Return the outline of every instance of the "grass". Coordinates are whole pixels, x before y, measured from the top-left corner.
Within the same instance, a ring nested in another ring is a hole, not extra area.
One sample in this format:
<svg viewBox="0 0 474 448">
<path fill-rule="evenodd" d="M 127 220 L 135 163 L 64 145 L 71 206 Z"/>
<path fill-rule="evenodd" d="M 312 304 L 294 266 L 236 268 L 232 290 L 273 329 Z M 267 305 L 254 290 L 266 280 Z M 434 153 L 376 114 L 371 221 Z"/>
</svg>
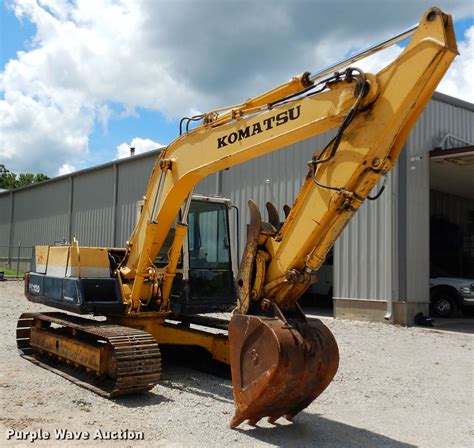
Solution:
<svg viewBox="0 0 474 448">
<path fill-rule="evenodd" d="M 4 275 L 7 276 L 14 276 L 18 275 L 19 276 L 23 276 L 25 272 L 19 271 L 17 275 L 17 271 L 13 269 L 3 268 L 0 267 L 0 272 L 4 272 Z"/>
</svg>

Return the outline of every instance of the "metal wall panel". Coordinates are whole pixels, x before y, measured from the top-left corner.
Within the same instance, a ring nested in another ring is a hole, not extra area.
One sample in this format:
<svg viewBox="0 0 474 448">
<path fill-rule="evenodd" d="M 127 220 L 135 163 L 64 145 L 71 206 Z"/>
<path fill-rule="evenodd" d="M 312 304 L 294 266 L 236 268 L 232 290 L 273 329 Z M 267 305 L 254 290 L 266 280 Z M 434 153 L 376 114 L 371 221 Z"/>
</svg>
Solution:
<svg viewBox="0 0 474 448">
<path fill-rule="evenodd" d="M 9 245 L 10 229 L 11 213 L 11 199 L 12 195 L 8 193 L 3 193 L 5 194 L 0 195 L 0 246 Z"/>
<path fill-rule="evenodd" d="M 72 224 L 72 236 L 77 238 L 80 245 L 87 246 L 113 246 L 114 222 L 114 169 L 112 165 L 104 168 L 88 172 L 84 172 L 74 176 Z"/>
<path fill-rule="evenodd" d="M 14 222 L 12 243 L 15 247 L 20 243 L 24 246 L 32 246 L 36 244 L 51 244 L 58 240 L 68 237 L 69 219 L 68 220 L 70 183 L 67 177 L 57 181 L 39 184 L 33 188 L 24 189 L 14 192 Z"/>
<path fill-rule="evenodd" d="M 3 262 L 7 260 L 9 256 L 10 234 L 11 219 L 12 197 L 14 196 L 8 193 L 3 193 L 5 194 L 0 195 L 0 260 Z"/>
<path fill-rule="evenodd" d="M 221 187 L 222 179 L 222 173 L 216 173 L 208 176 L 198 183 L 194 189 L 194 194 L 197 194 L 211 196 L 222 196 L 222 185 Z"/>
<path fill-rule="evenodd" d="M 334 297 L 341 298 L 380 300 L 387 300 L 398 295 L 398 265 L 397 234 L 398 199 L 398 171 L 397 167 L 389 173 L 385 189 L 381 196 L 375 201 L 366 201 L 361 207 L 338 239 L 335 246 Z M 374 190 L 378 191 L 382 182 L 382 179 Z"/>
<path fill-rule="evenodd" d="M 137 213 L 137 202 L 142 199 L 146 191 L 147 183 L 157 157 L 156 155 L 150 155 L 152 156 L 136 159 L 131 158 L 127 160 L 127 163 L 118 164 L 118 188 L 116 228 L 114 245 L 118 247 L 124 247 L 136 223 Z"/>
<path fill-rule="evenodd" d="M 411 302 L 427 302 L 429 298 L 429 194 L 429 151 L 439 145 L 447 133 L 471 142 L 474 142 L 474 117 L 473 108 L 457 106 L 446 101 L 444 96 L 437 94 L 429 103 L 407 139 L 406 172 L 406 197 L 401 199 L 406 205 L 406 233 L 400 233 L 400 244 L 406 252 L 406 264 L 400 273 L 406 280 L 406 290 L 404 299 Z"/>
</svg>

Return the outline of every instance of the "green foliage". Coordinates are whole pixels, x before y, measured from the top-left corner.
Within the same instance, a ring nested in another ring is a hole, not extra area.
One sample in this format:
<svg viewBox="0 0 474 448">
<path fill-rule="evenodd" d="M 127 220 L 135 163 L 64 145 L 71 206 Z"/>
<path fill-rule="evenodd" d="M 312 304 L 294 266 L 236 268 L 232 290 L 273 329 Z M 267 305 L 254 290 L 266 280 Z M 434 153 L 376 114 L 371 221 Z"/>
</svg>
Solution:
<svg viewBox="0 0 474 448">
<path fill-rule="evenodd" d="M 0 272 L 4 272 L 4 275 L 7 276 L 23 276 L 25 272 L 19 271 L 17 273 L 16 269 L 4 268 L 0 267 Z"/>
<path fill-rule="evenodd" d="M 13 189 L 50 179 L 44 174 L 40 173 L 36 174 L 28 173 L 21 173 L 18 175 L 9 171 L 3 164 L 0 164 L 0 189 Z"/>
<path fill-rule="evenodd" d="M 0 188 L 3 189 L 10 189 L 15 188 L 16 180 L 16 176 L 15 174 L 10 172 L 6 169 L 4 165 L 0 164 Z"/>
</svg>

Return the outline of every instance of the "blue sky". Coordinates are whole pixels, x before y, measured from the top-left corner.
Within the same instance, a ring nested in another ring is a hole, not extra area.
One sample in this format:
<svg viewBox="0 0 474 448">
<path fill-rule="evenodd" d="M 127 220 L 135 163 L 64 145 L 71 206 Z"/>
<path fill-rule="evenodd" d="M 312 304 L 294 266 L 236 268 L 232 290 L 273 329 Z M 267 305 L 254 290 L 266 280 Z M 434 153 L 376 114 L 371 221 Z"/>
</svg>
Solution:
<svg viewBox="0 0 474 448">
<path fill-rule="evenodd" d="M 8 60 L 16 57 L 17 51 L 26 49 L 28 47 L 28 43 L 34 35 L 35 27 L 32 23 L 26 20 L 21 21 L 15 16 L 14 12 L 9 9 L 4 1 L 1 1 L 1 37 L 2 35 L 0 61 L 2 68 Z"/>
<path fill-rule="evenodd" d="M 457 38 L 457 39 L 462 40 L 467 29 L 473 26 L 474 24 L 474 17 L 470 16 L 459 20 L 455 20 L 455 30 Z"/>
<path fill-rule="evenodd" d="M 107 0 L 67 2 L 48 0 L 4 0 L 0 2 L 1 22 L 1 44 L 0 63 L 3 79 L 0 85 L 7 126 L 2 130 L 0 158 L 12 171 L 43 171 L 51 176 L 109 161 L 121 155 L 134 140 L 139 152 L 169 143 L 177 136 L 179 117 L 244 99 L 270 87 L 308 68 L 314 71 L 342 57 L 349 48 L 361 48 L 405 28 L 419 19 L 426 5 L 414 6 L 404 0 L 387 2 L 386 7 L 394 12 L 376 16 L 370 0 L 361 0 L 362 18 L 350 17 L 344 24 L 337 9 L 345 0 L 327 3 L 327 15 L 337 17 L 337 26 L 327 27 L 324 21 L 314 28 L 307 15 L 295 13 L 286 1 L 273 8 L 269 25 L 253 22 L 241 14 L 239 2 L 228 2 L 217 12 L 211 0 L 199 2 L 201 7 L 188 16 L 182 13 L 184 6 L 172 9 L 173 2 L 125 2 L 125 6 Z M 458 43 L 465 50 L 457 73 L 467 77 L 473 63 L 472 43 L 465 38 L 465 33 L 474 35 L 474 16 L 471 2 L 443 1 L 455 11 L 455 26 Z M 472 83 L 460 90 L 461 79 L 446 82 L 447 93 L 472 102 Z M 234 17 L 233 26 L 243 33 L 233 35 L 228 24 L 218 20 L 219 15 Z M 212 28 L 216 36 L 209 47 L 209 36 L 201 30 Z M 177 29 L 185 29 L 187 35 L 172 33 Z M 143 31 L 150 23 L 154 24 L 153 31 Z M 209 23 L 209 10 L 216 18 Z M 264 6 L 266 2 L 257 2 L 257 9 Z M 196 4 L 187 3 L 188 10 Z M 273 44 L 269 47 L 267 36 Z"/>
<path fill-rule="evenodd" d="M 160 143 L 166 144 L 172 141 L 178 134 L 178 120 L 166 119 L 159 111 L 155 111 L 142 108 L 137 108 L 133 116 L 121 119 L 114 119 L 110 120 L 105 128 L 99 123 L 95 124 L 93 132 L 90 136 L 90 141 L 89 148 L 94 157 L 92 164 L 96 164 L 109 161 L 115 158 L 116 146 L 123 142 L 131 142 L 133 138 L 139 135 Z"/>
</svg>

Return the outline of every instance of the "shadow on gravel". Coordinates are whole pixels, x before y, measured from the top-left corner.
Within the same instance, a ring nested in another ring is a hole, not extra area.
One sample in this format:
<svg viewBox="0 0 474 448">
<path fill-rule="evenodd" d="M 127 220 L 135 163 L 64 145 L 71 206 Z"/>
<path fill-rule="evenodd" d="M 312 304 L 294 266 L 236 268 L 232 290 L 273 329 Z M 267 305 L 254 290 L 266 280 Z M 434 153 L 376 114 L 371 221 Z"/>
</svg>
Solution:
<svg viewBox="0 0 474 448">
<path fill-rule="evenodd" d="M 230 367 L 214 360 L 206 350 L 196 347 L 172 346 L 161 346 L 162 362 L 162 375 L 158 385 L 165 388 L 181 390 L 202 397 L 211 398 L 217 401 L 233 403 Z M 113 399 L 116 404 L 130 408 L 137 408 L 156 405 L 173 400 L 152 392 L 147 392 L 139 394 L 121 397 Z M 193 376 L 192 370 L 212 375 L 207 378 Z"/>
<path fill-rule="evenodd" d="M 112 399 L 113 402 L 120 406 L 131 408 L 139 408 L 147 406 L 156 405 L 160 405 L 158 404 L 174 401 L 168 398 L 161 395 L 156 394 L 152 392 L 145 392 L 143 393 L 137 394 L 120 397 Z"/>
<path fill-rule="evenodd" d="M 303 411 L 295 417 L 295 421 L 290 424 L 280 425 L 277 420 L 275 427 L 257 427 L 250 429 L 243 429 L 237 428 L 236 431 L 264 442 L 281 446 L 292 446 L 297 442 L 298 447 L 359 447 L 364 447 L 379 448 L 377 447 L 410 448 L 415 447 L 415 445 L 404 443 L 388 437 L 370 431 L 327 419 L 318 415 L 308 414 Z"/>
<path fill-rule="evenodd" d="M 212 384 L 212 392 L 210 386 L 201 386 L 199 382 L 179 379 L 177 380 L 169 381 L 165 381 L 160 385 L 168 388 L 182 390 L 197 396 L 204 398 L 211 398 L 216 401 L 224 403 L 233 403 L 233 398 L 232 389 L 230 383 L 228 385 L 216 383 Z"/>
<path fill-rule="evenodd" d="M 231 374 L 229 366 L 213 360 L 210 354 L 204 349 L 197 347 L 173 346 L 162 347 L 162 361 L 163 369 L 162 380 L 159 385 L 172 389 L 181 389 L 202 397 L 211 397 L 216 400 L 222 402 L 233 403 L 233 396 L 231 382 Z M 205 378 L 194 378 L 192 372 L 193 370 L 207 374 L 212 376 Z"/>
<path fill-rule="evenodd" d="M 436 330 L 459 333 L 474 334 L 474 316 L 464 316 L 462 317 L 443 318 L 437 317 L 433 317 L 434 324 L 433 329 Z"/>
<path fill-rule="evenodd" d="M 213 360 L 211 355 L 204 349 L 199 347 L 179 346 L 161 346 L 162 361 L 163 373 L 166 375 L 167 368 L 174 366 L 178 366 L 203 372 L 231 381 L 231 372 L 229 366 L 220 362 Z"/>
</svg>

